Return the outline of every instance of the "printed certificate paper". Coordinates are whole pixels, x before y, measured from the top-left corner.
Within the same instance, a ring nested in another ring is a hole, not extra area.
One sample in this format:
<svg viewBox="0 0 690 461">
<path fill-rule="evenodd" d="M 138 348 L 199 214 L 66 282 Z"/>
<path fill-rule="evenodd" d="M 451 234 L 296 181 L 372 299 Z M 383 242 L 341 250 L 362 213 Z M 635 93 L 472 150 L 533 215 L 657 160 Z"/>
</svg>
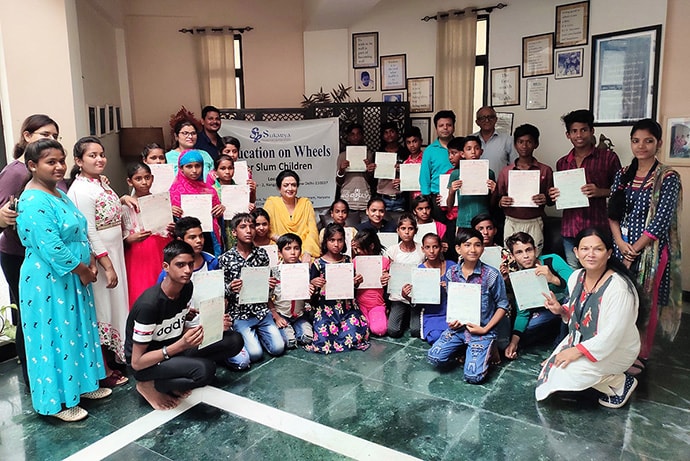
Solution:
<svg viewBox="0 0 690 461">
<path fill-rule="evenodd" d="M 447 323 L 456 320 L 463 324 L 469 323 L 480 326 L 481 322 L 481 284 L 470 283 L 448 282 Z"/>
<path fill-rule="evenodd" d="M 412 272 L 412 302 L 416 304 L 440 304 L 440 273 L 438 269 L 430 268 L 415 268 Z"/>
<path fill-rule="evenodd" d="M 224 299 L 224 270 L 213 270 L 211 271 L 195 273 L 193 280 L 193 289 L 192 304 L 195 308 L 198 303 L 209 299 L 218 298 Z"/>
<path fill-rule="evenodd" d="M 508 196 L 514 199 L 512 207 L 538 207 L 531 198 L 535 195 L 539 194 L 539 190 L 540 170 L 510 170 L 508 182 Z"/>
<path fill-rule="evenodd" d="M 414 241 L 421 244 L 424 236 L 429 233 L 437 234 L 437 230 L 435 222 L 430 222 L 432 223 L 418 224 L 418 228 L 417 232 L 414 237 Z"/>
<path fill-rule="evenodd" d="M 280 270 L 280 290 L 281 298 L 285 300 L 304 300 L 310 298 L 309 285 L 310 285 L 309 272 L 309 263 L 297 263 L 295 264 L 282 264 L 279 266 Z"/>
<path fill-rule="evenodd" d="M 183 211 L 183 216 L 193 216 L 199 219 L 201 222 L 203 232 L 213 232 L 213 220 L 211 212 L 212 208 L 212 194 L 197 194 L 193 195 L 189 194 L 181 194 L 181 207 Z"/>
<path fill-rule="evenodd" d="M 366 166 L 365 161 L 367 157 L 367 146 L 346 146 L 346 158 L 350 164 L 346 171 L 351 172 L 366 172 Z"/>
<path fill-rule="evenodd" d="M 450 174 L 440 174 L 439 177 L 439 194 L 441 198 L 441 202 L 445 207 L 449 193 L 448 183 L 449 183 Z"/>
<path fill-rule="evenodd" d="M 535 273 L 536 269 L 528 269 L 515 272 L 511 272 L 509 275 L 515 296 L 518 309 L 522 310 L 544 306 L 545 299 L 542 293 L 549 293 L 548 285 L 545 276 L 537 276 Z"/>
<path fill-rule="evenodd" d="M 488 189 L 487 182 L 489 178 L 489 160 L 461 160 L 459 164 L 459 179 L 462 180 L 462 186 L 459 192 L 462 195 L 488 195 Z"/>
<path fill-rule="evenodd" d="M 163 192 L 168 192 L 175 178 L 175 171 L 174 169 L 175 165 L 171 164 L 150 164 L 149 167 L 154 178 L 150 189 L 151 194 L 155 194 Z"/>
<path fill-rule="evenodd" d="M 241 161 L 237 160 L 239 161 L 234 162 L 235 171 L 233 177 L 234 182 L 238 185 L 246 185 L 249 178 L 249 169 L 246 161 Z"/>
<path fill-rule="evenodd" d="M 199 311 L 200 324 L 203 329 L 203 338 L 202 342 L 199 346 L 200 349 L 220 341 L 223 337 L 223 331 L 224 321 L 223 321 L 225 306 L 224 297 L 218 298 L 210 298 L 200 302 L 195 306 Z"/>
<path fill-rule="evenodd" d="M 400 191 L 419 191 L 420 189 L 419 179 L 421 164 L 402 164 L 399 166 L 400 180 Z"/>
<path fill-rule="evenodd" d="M 269 285 L 270 269 L 268 266 L 256 267 L 250 267 L 244 266 L 241 271 L 242 286 L 239 295 L 239 304 L 251 304 L 264 303 L 268 302 L 269 292 Z"/>
<path fill-rule="evenodd" d="M 335 264 L 326 264 L 325 269 L 325 277 L 326 281 L 325 290 L 325 300 L 346 299 L 354 299 L 354 285 L 353 281 L 354 275 L 353 263 L 337 263 Z"/>
<path fill-rule="evenodd" d="M 398 234 L 395 232 L 378 232 L 378 236 L 381 243 L 384 248 L 389 248 L 394 246 L 398 244 Z M 348 248 L 351 246 L 348 244 Z M 347 243 L 351 242 L 351 240 Z"/>
<path fill-rule="evenodd" d="M 375 159 L 376 168 L 373 176 L 378 179 L 395 179 L 396 173 L 397 153 L 381 152 L 376 152 Z"/>
<path fill-rule="evenodd" d="M 382 262 L 383 264 L 382 256 L 357 256 L 355 259 L 356 273 L 363 275 L 363 281 L 358 287 L 359 289 L 370 288 L 382 288 L 381 277 L 383 271 Z"/>
<path fill-rule="evenodd" d="M 140 211 L 139 217 L 143 229 L 161 235 L 167 235 L 167 226 L 173 222 L 172 210 L 169 193 L 167 191 L 138 198 L 138 203 Z"/>
<path fill-rule="evenodd" d="M 245 213 L 249 211 L 250 195 L 250 188 L 246 185 L 221 185 L 221 202 L 226 208 L 224 214 L 224 219 L 229 220 L 239 213 Z"/>
<path fill-rule="evenodd" d="M 481 261 L 486 264 L 500 270 L 500 266 L 503 262 L 502 257 L 502 247 L 495 245 L 497 246 L 489 246 L 485 247 L 481 257 L 480 258 Z"/>
<path fill-rule="evenodd" d="M 259 247 L 262 248 L 267 252 L 269 259 L 269 267 L 275 267 L 279 265 L 278 249 L 277 245 L 273 244 L 261 246 Z"/>
<path fill-rule="evenodd" d="M 554 187 L 559 188 L 559 196 L 556 202 L 556 209 L 560 210 L 563 209 L 580 208 L 589 206 L 589 199 L 582 193 L 581 189 L 586 183 L 585 171 L 584 168 L 579 168 L 575 169 L 553 172 Z"/>
<path fill-rule="evenodd" d="M 403 286 L 412 283 L 412 271 L 417 267 L 411 264 L 391 263 L 389 272 L 390 276 L 387 288 L 389 294 L 401 294 Z"/>
</svg>

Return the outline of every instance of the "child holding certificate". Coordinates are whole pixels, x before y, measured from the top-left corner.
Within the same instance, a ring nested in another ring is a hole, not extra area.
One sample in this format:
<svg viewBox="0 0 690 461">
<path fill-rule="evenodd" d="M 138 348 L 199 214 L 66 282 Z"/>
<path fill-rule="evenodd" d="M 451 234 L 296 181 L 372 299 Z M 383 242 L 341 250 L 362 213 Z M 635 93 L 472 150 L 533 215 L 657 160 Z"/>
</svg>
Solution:
<svg viewBox="0 0 690 461">
<path fill-rule="evenodd" d="M 408 154 L 407 158 L 404 160 L 403 164 L 422 164 L 422 137 L 421 130 L 417 127 L 414 126 L 407 129 L 404 134 L 405 147 L 407 148 Z M 408 192 L 410 201 L 416 197 L 421 195 L 421 191 L 412 191 Z"/>
<path fill-rule="evenodd" d="M 311 323 L 304 314 L 305 299 L 285 299 L 281 282 L 287 280 L 281 278 L 281 269 L 288 265 L 301 263 L 302 241 L 298 235 L 291 233 L 286 233 L 279 238 L 277 244 L 282 261 L 279 265 L 272 270 L 274 278 L 278 281 L 269 300 L 269 305 L 273 318 L 285 341 L 288 349 L 294 349 L 299 345 L 307 345 L 313 342 L 313 331 Z M 305 278 L 305 286 L 309 291 L 309 279 Z"/>
<path fill-rule="evenodd" d="M 545 276 L 547 280 L 549 289 L 561 304 L 566 304 L 568 300 L 567 281 L 574 270 L 557 254 L 542 255 L 537 258 L 536 245 L 532 236 L 524 232 L 518 232 L 506 238 L 506 245 L 521 270 L 535 268 L 535 274 Z M 505 351 L 505 356 L 509 359 L 517 359 L 518 344 L 522 347 L 542 341 L 552 341 L 558 337 L 562 324 L 560 315 L 555 315 L 543 306 L 532 309 L 517 310 L 510 343 Z"/>
<path fill-rule="evenodd" d="M 410 334 L 414 337 L 419 337 L 420 327 L 420 312 L 418 307 L 410 303 L 409 297 L 412 291 L 412 284 L 404 284 L 401 293 L 389 293 L 390 309 L 388 324 L 388 335 L 395 338 L 402 337 L 407 319 L 409 318 Z M 417 266 L 423 262 L 424 256 L 420 244 L 414 241 L 414 237 L 417 231 L 417 223 L 415 217 L 410 213 L 403 213 L 398 220 L 397 232 L 401 242 L 394 246 L 387 248 L 385 254 L 392 262 Z"/>
<path fill-rule="evenodd" d="M 447 226 L 439 221 L 433 219 L 432 214 L 433 205 L 429 198 L 425 196 L 417 196 L 412 201 L 411 209 L 417 221 L 418 226 L 424 224 L 434 224 L 436 231 L 436 233 L 442 240 L 446 234 Z M 444 253 L 448 248 L 448 244 L 444 242 L 443 247 Z"/>
<path fill-rule="evenodd" d="M 423 237 L 422 244 L 422 250 L 426 260 L 418 266 L 421 268 L 427 268 L 438 269 L 440 273 L 441 296 L 441 300 L 439 304 L 426 304 L 418 306 L 421 312 L 421 316 L 420 337 L 432 345 L 448 327 L 446 320 L 447 290 L 446 289 L 447 282 L 446 273 L 455 263 L 451 261 L 445 261 L 443 255 L 441 238 L 435 234 L 428 233 Z"/>
<path fill-rule="evenodd" d="M 167 163 L 166 161 L 165 152 L 162 146 L 154 142 L 149 144 L 145 146 L 141 154 L 143 163 L 150 164 L 163 164 Z"/>
<path fill-rule="evenodd" d="M 358 285 L 363 279 L 361 275 L 355 276 L 353 280 L 326 280 L 326 266 L 330 264 L 346 264 L 351 262 L 350 258 L 343 253 L 346 246 L 344 228 L 338 224 L 332 223 L 325 227 L 323 241 L 321 245 L 322 256 L 316 259 L 313 263 L 310 270 L 310 276 L 313 294 L 311 301 L 313 313 L 313 324 L 314 334 L 313 343 L 304 347 L 309 351 L 326 354 L 354 349 L 365 350 L 369 347 L 368 337 L 369 333 L 367 320 L 354 299 L 328 299 L 328 284 L 351 283 Z"/>
<path fill-rule="evenodd" d="M 347 226 L 347 222 L 350 212 L 349 204 L 344 199 L 336 199 L 331 205 L 329 209 L 329 213 L 333 222 L 340 225 L 344 228 L 346 235 L 346 242 L 356 235 L 357 231 L 354 227 Z M 319 233 L 319 243 L 322 244 L 325 226 Z M 352 237 L 347 240 L 348 234 Z"/>
<path fill-rule="evenodd" d="M 498 270 L 481 262 L 480 258 L 484 248 L 482 235 L 474 229 L 459 229 L 456 238 L 456 249 L 464 261 L 451 267 L 446 274 L 448 282 L 471 283 L 481 285 L 480 306 L 475 306 L 480 312 L 480 324 L 467 323 L 463 324 L 456 320 L 449 322 L 448 327 L 427 353 L 429 362 L 438 367 L 447 367 L 454 363 L 465 347 L 464 377 L 467 382 L 473 384 L 480 384 L 487 377 L 491 348 L 497 336 L 496 327 L 509 310 L 504 281 Z"/>
<path fill-rule="evenodd" d="M 130 310 L 138 297 L 148 288 L 155 284 L 163 263 L 163 248 L 172 240 L 167 231 L 163 234 L 156 233 L 143 229 L 140 214 L 129 207 L 123 207 L 122 221 L 123 235 L 125 246 L 125 263 L 127 280 L 129 305 Z M 138 162 L 127 166 L 127 183 L 133 190 L 133 197 L 138 198 L 150 195 L 150 190 L 153 180 L 150 167 L 145 163 Z M 170 227 L 172 227 L 172 216 L 170 216 Z"/>
<path fill-rule="evenodd" d="M 380 281 L 382 286 L 378 288 L 358 288 L 356 291 L 356 300 L 361 310 L 367 319 L 371 333 L 377 336 L 384 336 L 387 331 L 386 305 L 384 297 L 384 290 L 387 285 L 389 278 L 390 260 L 386 257 L 382 255 L 382 247 L 376 232 L 366 230 L 357 234 L 352 241 L 352 253 L 356 256 L 380 256 L 382 260 Z M 357 270 L 357 258 L 355 258 L 354 266 Z"/>
<path fill-rule="evenodd" d="M 243 267 L 269 267 L 269 257 L 265 250 L 252 244 L 255 236 L 255 219 L 249 213 L 238 213 L 231 220 L 232 232 L 237 241 L 236 245 L 219 257 L 219 266 L 224 270 L 225 288 L 225 295 L 227 302 L 227 308 L 233 322 L 235 330 L 241 334 L 251 362 L 256 362 L 262 359 L 263 355 L 262 345 L 270 355 L 276 356 L 282 355 L 285 349 L 285 342 L 272 316 L 267 302 L 244 304 L 240 302 L 240 293 L 243 283 L 241 276 Z M 276 281 L 272 276 L 267 283 L 271 289 L 275 288 Z M 242 360 L 240 355 L 227 360 L 232 365 L 236 365 L 235 360 Z"/>
</svg>

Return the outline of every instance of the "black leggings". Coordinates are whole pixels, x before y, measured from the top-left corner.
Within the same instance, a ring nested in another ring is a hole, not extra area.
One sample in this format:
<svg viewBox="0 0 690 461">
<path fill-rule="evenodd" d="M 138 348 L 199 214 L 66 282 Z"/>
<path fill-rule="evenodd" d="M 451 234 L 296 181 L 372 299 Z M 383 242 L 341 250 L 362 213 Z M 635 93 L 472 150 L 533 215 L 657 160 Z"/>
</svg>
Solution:
<svg viewBox="0 0 690 461">
<path fill-rule="evenodd" d="M 25 385 L 29 388 L 29 381 L 27 369 L 23 331 L 20 314 L 19 285 L 20 269 L 25 257 L 6 253 L 0 253 L 0 264 L 9 287 L 11 304 L 12 302 L 19 308 L 13 312 L 13 322 L 16 326 L 16 332 L 15 345 L 17 355 L 21 364 L 22 372 Z"/>
<path fill-rule="evenodd" d="M 137 381 L 154 381 L 154 385 L 157 391 L 168 394 L 174 391 L 183 392 L 210 384 L 215 376 L 216 366 L 215 362 L 222 361 L 239 353 L 242 349 L 244 343 L 241 335 L 234 331 L 225 331 L 222 340 L 203 349 L 194 348 L 172 357 L 146 369 L 135 371 L 130 366 L 130 370 Z"/>
</svg>

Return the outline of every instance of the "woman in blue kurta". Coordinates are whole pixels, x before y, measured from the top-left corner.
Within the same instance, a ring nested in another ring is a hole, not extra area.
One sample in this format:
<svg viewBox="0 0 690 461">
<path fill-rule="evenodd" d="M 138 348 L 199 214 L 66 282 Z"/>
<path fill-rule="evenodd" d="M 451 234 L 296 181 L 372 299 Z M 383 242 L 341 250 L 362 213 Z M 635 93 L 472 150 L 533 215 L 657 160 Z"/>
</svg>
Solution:
<svg viewBox="0 0 690 461">
<path fill-rule="evenodd" d="M 644 368 L 653 344 L 657 323 L 661 324 L 662 332 L 672 340 L 678 331 L 682 312 L 680 233 L 678 227 L 682 196 L 680 175 L 673 169 L 660 163 L 656 157 L 662 145 L 662 127 L 654 120 L 644 119 L 637 122 L 631 130 L 631 148 L 634 156 L 631 165 L 620 170 L 616 175 L 611 189 L 612 195 L 609 204 L 609 222 L 615 242 L 615 257 L 622 261 L 636 277 L 636 281 L 643 289 L 644 299 L 640 303 L 641 337 L 642 345 L 639 358 L 629 372 L 638 375 Z"/>
<path fill-rule="evenodd" d="M 56 183 L 63 179 L 65 172 L 65 156 L 63 148 L 57 141 L 44 139 L 30 144 L 25 151 L 26 164 L 32 176 L 21 196 L 18 207 L 17 230 L 26 251 L 20 279 L 20 306 L 24 329 L 28 371 L 33 406 L 38 414 L 55 416 L 66 421 L 75 421 L 87 417 L 87 412 L 78 406 L 81 398 L 102 398 L 112 393 L 110 389 L 99 389 L 99 379 L 105 378 L 91 285 L 96 278 L 95 263 L 92 259 L 88 240 L 86 219 L 64 193 L 56 188 Z"/>
</svg>

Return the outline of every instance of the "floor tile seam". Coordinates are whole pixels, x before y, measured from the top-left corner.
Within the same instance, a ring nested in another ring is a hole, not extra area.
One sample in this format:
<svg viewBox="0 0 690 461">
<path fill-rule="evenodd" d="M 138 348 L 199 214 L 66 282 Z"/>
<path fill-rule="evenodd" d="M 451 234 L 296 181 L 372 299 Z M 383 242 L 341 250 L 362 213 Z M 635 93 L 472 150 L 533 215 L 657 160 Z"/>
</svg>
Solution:
<svg viewBox="0 0 690 461">
<path fill-rule="evenodd" d="M 626 450 L 626 448 L 630 446 L 630 443 L 632 439 L 633 434 L 632 421 L 632 408 L 633 407 L 629 408 L 626 416 L 626 420 L 623 441 L 623 445 L 621 451 L 620 458 L 622 459 L 623 455 Z"/>
<path fill-rule="evenodd" d="M 448 445 L 441 458 L 441 460 L 447 460 L 449 455 L 449 454 L 453 452 L 455 447 L 461 442 L 463 437 L 473 421 L 475 419 L 478 417 L 478 413 L 476 411 L 466 422 L 462 430 L 458 434 L 456 440 L 453 440 L 453 443 Z"/>
<path fill-rule="evenodd" d="M 643 459 L 646 461 L 667 461 L 666 459 L 662 458 L 655 457 L 648 454 L 645 454 L 643 458 L 640 454 L 632 450 L 623 450 L 621 454 L 621 458 L 619 459 L 623 459 L 623 456 L 627 453 L 636 457 L 639 459 Z"/>
<path fill-rule="evenodd" d="M 348 370 L 344 370 L 327 364 L 321 364 L 313 362 L 313 361 L 298 357 L 289 357 L 292 359 L 300 361 L 309 364 L 328 369 L 328 370 L 332 370 L 336 371 L 340 373 L 344 373 L 362 378 L 365 376 L 360 373 Z"/>
<path fill-rule="evenodd" d="M 631 408 L 632 408 L 642 414 L 637 408 L 636 402 L 645 402 L 645 403 L 657 405 L 671 409 L 677 410 L 681 412 L 690 414 L 690 408 L 684 408 L 664 403 L 651 400 L 645 398 L 641 398 L 637 401 L 631 401 Z"/>
<path fill-rule="evenodd" d="M 139 438 L 131 443 L 145 450 L 169 461 L 175 461 L 174 459 L 167 456 L 150 448 L 145 446 L 138 442 Z"/>
</svg>

